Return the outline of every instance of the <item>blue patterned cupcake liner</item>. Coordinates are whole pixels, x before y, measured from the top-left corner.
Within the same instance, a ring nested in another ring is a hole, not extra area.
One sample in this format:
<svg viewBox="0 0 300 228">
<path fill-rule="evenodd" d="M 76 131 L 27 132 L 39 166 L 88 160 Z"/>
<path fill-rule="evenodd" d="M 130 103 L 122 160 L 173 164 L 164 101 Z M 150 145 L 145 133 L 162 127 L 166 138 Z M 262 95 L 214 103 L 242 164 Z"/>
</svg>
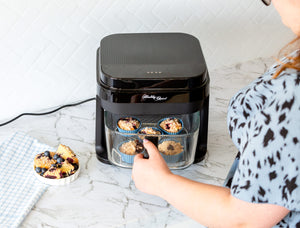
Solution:
<svg viewBox="0 0 300 228">
<path fill-rule="evenodd" d="M 120 143 L 117 148 L 118 155 L 120 155 L 122 161 L 127 163 L 129 164 L 133 164 L 134 160 L 134 158 L 136 154 L 132 155 L 129 155 L 124 153 L 119 150 L 119 148 L 120 148 L 122 144 L 132 141 L 137 140 L 136 138 L 128 140 L 127 140 Z M 144 150 L 140 153 L 144 153 L 145 149 L 142 149 Z"/>
<path fill-rule="evenodd" d="M 161 119 L 158 123 L 158 128 L 163 132 L 166 134 L 171 135 L 176 135 L 180 134 L 184 127 L 183 121 L 181 119 L 173 117 L 168 117 Z M 176 119 L 181 123 L 182 127 L 178 132 L 169 132 L 165 130 L 160 126 L 161 122 L 162 122 L 167 119 L 169 119 L 172 118 Z"/>
<path fill-rule="evenodd" d="M 166 155 L 162 153 L 161 154 L 164 159 L 167 163 L 174 163 L 181 162 L 183 160 L 183 156 L 184 152 L 181 152 L 181 153 L 174 155 Z"/>
<path fill-rule="evenodd" d="M 129 164 L 133 164 L 135 155 L 128 155 L 121 152 L 119 153 L 121 156 L 122 161 L 128 163 Z"/>
<path fill-rule="evenodd" d="M 167 141 L 173 141 L 181 144 L 183 148 L 182 150 L 183 151 L 179 153 L 174 155 L 167 155 L 161 152 L 160 153 L 164 159 L 167 163 L 174 163 L 178 162 L 183 161 L 183 157 L 185 148 L 180 141 L 179 141 L 175 139 L 170 138 L 168 139 L 164 139 L 160 141 L 158 145 L 159 145 L 164 142 Z"/>
<path fill-rule="evenodd" d="M 125 135 L 128 134 L 133 134 L 137 133 L 140 129 L 142 124 L 141 125 L 141 121 L 137 118 L 135 117 L 131 117 L 134 119 L 138 121 L 140 125 L 139 126 L 137 129 L 129 131 L 127 130 L 121 129 L 118 125 L 118 123 L 121 118 L 117 121 L 117 128 L 119 132 L 124 133 L 125 133 L 124 136 L 132 136 L 130 135 Z"/>
</svg>

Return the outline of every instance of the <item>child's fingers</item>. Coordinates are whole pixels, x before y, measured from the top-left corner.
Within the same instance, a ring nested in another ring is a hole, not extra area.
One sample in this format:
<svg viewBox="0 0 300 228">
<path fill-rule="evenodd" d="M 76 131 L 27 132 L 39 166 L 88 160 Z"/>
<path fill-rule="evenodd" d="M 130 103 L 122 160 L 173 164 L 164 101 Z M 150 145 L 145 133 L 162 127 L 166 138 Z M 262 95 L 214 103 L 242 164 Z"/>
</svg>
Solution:
<svg viewBox="0 0 300 228">
<path fill-rule="evenodd" d="M 143 144 L 149 155 L 149 158 L 152 158 L 150 157 L 154 158 L 158 156 L 160 156 L 159 152 L 156 146 L 150 141 L 146 139 L 144 139 L 143 142 Z"/>
</svg>

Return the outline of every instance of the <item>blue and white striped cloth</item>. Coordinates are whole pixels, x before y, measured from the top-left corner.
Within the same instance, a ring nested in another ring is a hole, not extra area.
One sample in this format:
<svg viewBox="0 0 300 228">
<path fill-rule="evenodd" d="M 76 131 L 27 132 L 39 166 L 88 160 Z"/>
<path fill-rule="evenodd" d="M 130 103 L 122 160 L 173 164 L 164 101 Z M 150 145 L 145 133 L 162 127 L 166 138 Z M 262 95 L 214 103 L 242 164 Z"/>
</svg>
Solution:
<svg viewBox="0 0 300 228">
<path fill-rule="evenodd" d="M 47 185 L 42 183 L 34 176 L 33 169 L 33 163 L 35 155 L 46 150 L 52 150 L 54 149 L 45 144 L 41 144 L 35 139 L 22 132 L 18 132 L 14 134 L 0 145 L 0 228 L 7 227 L 18 227 L 22 222 L 26 216 L 48 187 Z"/>
</svg>

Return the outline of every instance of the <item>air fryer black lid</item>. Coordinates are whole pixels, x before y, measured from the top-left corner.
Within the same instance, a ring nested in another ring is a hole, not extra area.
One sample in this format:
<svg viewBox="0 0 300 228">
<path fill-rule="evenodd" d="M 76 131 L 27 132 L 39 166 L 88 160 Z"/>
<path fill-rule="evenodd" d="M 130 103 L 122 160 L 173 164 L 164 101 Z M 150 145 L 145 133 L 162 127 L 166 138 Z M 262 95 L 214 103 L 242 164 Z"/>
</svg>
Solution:
<svg viewBox="0 0 300 228">
<path fill-rule="evenodd" d="M 100 47 L 97 54 L 98 59 L 97 63 L 98 83 L 111 88 L 129 89 L 150 88 L 195 88 L 203 86 L 208 79 L 207 69 L 203 54 L 198 39 L 190 35 L 182 33 L 138 33 L 134 34 L 116 34 L 105 37 L 101 40 Z"/>
</svg>

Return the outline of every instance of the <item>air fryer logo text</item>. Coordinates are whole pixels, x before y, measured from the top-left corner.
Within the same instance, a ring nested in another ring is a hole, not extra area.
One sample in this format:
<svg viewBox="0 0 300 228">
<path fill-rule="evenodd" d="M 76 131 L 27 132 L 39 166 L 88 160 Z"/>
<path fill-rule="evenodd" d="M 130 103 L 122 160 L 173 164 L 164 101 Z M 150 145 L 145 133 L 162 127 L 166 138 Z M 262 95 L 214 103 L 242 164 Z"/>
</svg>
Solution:
<svg viewBox="0 0 300 228">
<path fill-rule="evenodd" d="M 159 96 L 151 95 L 144 94 L 142 97 L 142 100 L 151 99 L 155 101 L 163 101 L 167 100 L 167 97 L 163 97 Z"/>
</svg>

